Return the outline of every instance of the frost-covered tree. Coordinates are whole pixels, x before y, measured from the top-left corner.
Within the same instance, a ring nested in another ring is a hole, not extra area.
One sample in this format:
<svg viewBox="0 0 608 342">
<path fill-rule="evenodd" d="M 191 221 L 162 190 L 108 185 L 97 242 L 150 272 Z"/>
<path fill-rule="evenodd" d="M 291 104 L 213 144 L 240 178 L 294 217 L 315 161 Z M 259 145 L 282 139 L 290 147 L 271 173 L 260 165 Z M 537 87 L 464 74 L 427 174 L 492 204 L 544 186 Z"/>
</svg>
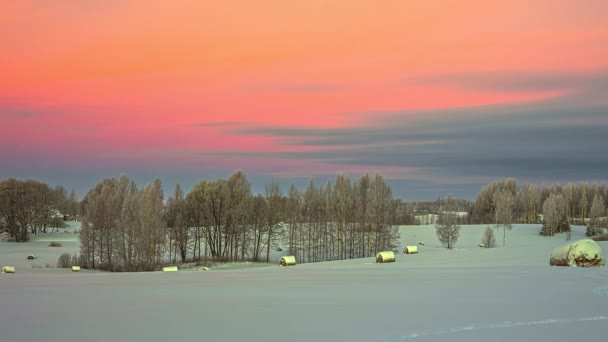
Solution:
<svg viewBox="0 0 608 342">
<path fill-rule="evenodd" d="M 601 235 L 603 232 L 603 219 L 605 215 L 606 211 L 604 207 L 604 203 L 603 199 L 601 195 L 596 194 L 593 199 L 592 205 L 590 210 L 589 219 L 589 223 L 586 230 L 586 236 L 592 236 Z"/>
<path fill-rule="evenodd" d="M 545 201 L 543 205 L 543 213 L 544 219 L 540 234 L 547 236 L 552 236 L 556 233 L 560 231 L 560 225 L 564 220 L 566 216 L 566 202 L 564 198 L 561 194 L 551 193 L 549 197 Z M 565 221 L 567 225 L 567 218 Z"/>
<path fill-rule="evenodd" d="M 458 239 L 461 226 L 458 223 L 458 218 L 454 210 L 454 202 L 451 196 L 447 200 L 444 208 L 440 212 L 437 221 L 438 221 L 435 227 L 437 236 L 441 244 L 445 247 L 449 249 L 453 248 Z"/>
</svg>

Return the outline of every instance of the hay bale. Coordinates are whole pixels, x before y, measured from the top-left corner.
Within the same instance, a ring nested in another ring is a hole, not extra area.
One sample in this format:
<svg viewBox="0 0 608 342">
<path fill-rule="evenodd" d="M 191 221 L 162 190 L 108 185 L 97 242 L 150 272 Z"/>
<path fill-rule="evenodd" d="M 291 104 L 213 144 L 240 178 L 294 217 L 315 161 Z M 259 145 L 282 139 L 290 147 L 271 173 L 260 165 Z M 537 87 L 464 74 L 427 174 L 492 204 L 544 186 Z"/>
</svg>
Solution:
<svg viewBox="0 0 608 342">
<path fill-rule="evenodd" d="M 27 258 L 29 260 L 33 260 L 37 258 L 33 255 L 28 255 Z"/>
<path fill-rule="evenodd" d="M 385 251 L 377 254 L 376 259 L 376 263 L 384 263 L 395 262 L 396 258 L 395 259 L 395 254 L 391 251 Z"/>
<path fill-rule="evenodd" d="M 199 271 L 207 271 L 210 269 L 207 267 L 200 267 L 196 269 Z"/>
<path fill-rule="evenodd" d="M 482 243 L 478 244 L 479 247 L 483 248 L 486 246 Z"/>
<path fill-rule="evenodd" d="M 605 260 L 603 252 L 600 246 L 594 241 L 590 239 L 584 239 L 571 243 L 558 246 L 553 249 L 550 259 L 550 265 L 553 266 L 592 267 L 601 267 L 605 266 Z"/>
<path fill-rule="evenodd" d="M 176 272 L 178 271 L 178 267 L 176 266 L 169 266 L 167 267 L 163 267 L 163 272 Z"/>
<path fill-rule="evenodd" d="M 80 266 L 73 266 L 71 267 L 72 271 L 73 272 L 80 272 L 81 268 Z"/>
<path fill-rule="evenodd" d="M 424 246 L 425 244 L 425 243 L 421 241 L 418 243 L 420 246 Z"/>
<path fill-rule="evenodd" d="M 404 249 L 404 254 L 417 254 L 418 252 L 418 247 L 416 246 L 406 246 Z"/>
<path fill-rule="evenodd" d="M 295 266 L 296 264 L 296 260 L 295 256 L 285 256 L 280 258 L 280 266 Z"/>
<path fill-rule="evenodd" d="M 2 269 L 2 273 L 15 273 L 15 267 L 13 266 L 3 266 Z"/>
</svg>

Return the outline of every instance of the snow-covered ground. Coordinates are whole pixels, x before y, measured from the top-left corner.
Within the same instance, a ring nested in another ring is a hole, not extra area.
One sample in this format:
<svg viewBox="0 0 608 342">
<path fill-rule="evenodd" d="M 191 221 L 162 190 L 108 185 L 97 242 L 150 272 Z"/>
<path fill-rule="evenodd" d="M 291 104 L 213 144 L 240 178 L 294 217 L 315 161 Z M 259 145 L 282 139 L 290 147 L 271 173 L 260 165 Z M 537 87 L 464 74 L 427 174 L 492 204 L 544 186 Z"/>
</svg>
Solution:
<svg viewBox="0 0 608 342">
<path fill-rule="evenodd" d="M 184 340 L 227 341 L 411 341 L 604 341 L 608 319 L 608 272 L 606 268 L 587 269 L 549 266 L 550 250 L 564 242 L 564 234 L 544 238 L 538 235 L 539 225 L 518 225 L 507 233 L 506 248 L 502 248 L 502 231 L 496 231 L 499 248 L 485 249 L 477 247 L 486 226 L 463 226 L 455 251 L 441 248 L 435 236 L 434 226 L 409 226 L 401 228 L 401 252 L 404 246 L 426 242 L 415 255 L 398 254 L 396 263 L 376 264 L 372 258 L 299 265 L 292 267 L 273 266 L 202 272 L 105 273 L 97 272 L 70 273 L 65 270 L 32 269 L 25 257 L 32 252 L 54 264 L 63 250 L 48 248 L 48 242 L 35 241 L 23 244 L 0 243 L 0 264 L 17 266 L 17 274 L 0 274 L 0 341 L 179 341 Z M 78 244 L 66 241 L 61 248 L 70 253 L 78 251 Z M 584 227 L 574 227 L 573 240 L 584 237 Z M 608 251 L 608 242 L 599 242 L 604 251 Z"/>
</svg>

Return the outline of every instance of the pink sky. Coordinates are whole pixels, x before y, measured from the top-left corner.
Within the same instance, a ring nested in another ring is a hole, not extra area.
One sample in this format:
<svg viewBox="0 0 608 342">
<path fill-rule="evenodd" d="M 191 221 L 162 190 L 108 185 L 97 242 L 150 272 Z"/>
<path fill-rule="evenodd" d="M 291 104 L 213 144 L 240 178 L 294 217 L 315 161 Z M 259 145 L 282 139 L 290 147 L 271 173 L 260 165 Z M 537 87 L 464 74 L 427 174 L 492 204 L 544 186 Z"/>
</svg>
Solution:
<svg viewBox="0 0 608 342">
<path fill-rule="evenodd" d="M 252 134 L 246 130 L 252 128 L 346 129 L 376 125 L 398 114 L 410 126 L 433 118 L 435 110 L 545 101 L 578 92 L 567 83 L 538 87 L 472 87 L 449 81 L 453 75 L 483 74 L 500 75 L 573 75 L 605 72 L 608 66 L 608 5 L 603 1 L 528 0 L 500 1 L 301 1 L 119 1 L 21 0 L 0 3 L 0 156 L 13 167 L 0 177 L 21 177 L 19 165 L 25 170 L 38 166 L 59 170 L 63 167 L 128 169 L 140 167 L 169 171 L 186 167 L 211 168 L 229 173 L 236 168 L 268 175 L 335 173 L 339 171 L 384 170 L 396 178 L 418 180 L 417 168 L 404 165 L 370 165 L 336 164 L 326 160 L 291 160 L 279 157 L 285 152 L 316 152 L 328 146 L 289 142 L 284 135 Z"/>
</svg>

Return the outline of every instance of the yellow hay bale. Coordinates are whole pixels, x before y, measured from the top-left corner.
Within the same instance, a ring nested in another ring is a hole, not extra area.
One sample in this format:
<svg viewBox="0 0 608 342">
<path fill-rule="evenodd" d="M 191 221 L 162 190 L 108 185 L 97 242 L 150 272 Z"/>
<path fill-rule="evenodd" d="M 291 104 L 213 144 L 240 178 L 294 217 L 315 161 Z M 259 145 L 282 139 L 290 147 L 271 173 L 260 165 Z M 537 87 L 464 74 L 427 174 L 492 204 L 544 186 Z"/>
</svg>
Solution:
<svg viewBox="0 0 608 342">
<path fill-rule="evenodd" d="M 210 269 L 207 267 L 200 267 L 196 270 L 201 271 L 207 271 Z"/>
<path fill-rule="evenodd" d="M 72 272 L 80 272 L 81 268 L 80 266 L 72 266 Z"/>
<path fill-rule="evenodd" d="M 390 251 L 385 251 L 377 254 L 376 259 L 376 263 L 384 263 L 395 262 L 396 258 L 395 257 L 394 252 Z"/>
<path fill-rule="evenodd" d="M 280 266 L 295 266 L 296 264 L 296 260 L 295 256 L 285 256 L 280 258 Z"/>
<path fill-rule="evenodd" d="M 176 272 L 178 271 L 178 267 L 176 266 L 169 266 L 167 267 L 163 267 L 163 272 Z"/>
<path fill-rule="evenodd" d="M 416 246 L 406 246 L 404 249 L 404 254 L 417 254 L 418 252 L 418 247 Z"/>
<path fill-rule="evenodd" d="M 28 255 L 27 258 L 29 260 L 33 260 L 37 258 L 33 255 Z"/>
<path fill-rule="evenodd" d="M 13 266 L 3 266 L 2 269 L 2 273 L 15 273 L 15 267 Z"/>
<path fill-rule="evenodd" d="M 571 243 L 558 246 L 553 249 L 550 259 L 550 265 L 553 266 L 592 267 L 601 267 L 605 266 L 605 260 L 603 252 L 600 246 L 594 240 L 588 239 L 584 239 Z"/>
</svg>

